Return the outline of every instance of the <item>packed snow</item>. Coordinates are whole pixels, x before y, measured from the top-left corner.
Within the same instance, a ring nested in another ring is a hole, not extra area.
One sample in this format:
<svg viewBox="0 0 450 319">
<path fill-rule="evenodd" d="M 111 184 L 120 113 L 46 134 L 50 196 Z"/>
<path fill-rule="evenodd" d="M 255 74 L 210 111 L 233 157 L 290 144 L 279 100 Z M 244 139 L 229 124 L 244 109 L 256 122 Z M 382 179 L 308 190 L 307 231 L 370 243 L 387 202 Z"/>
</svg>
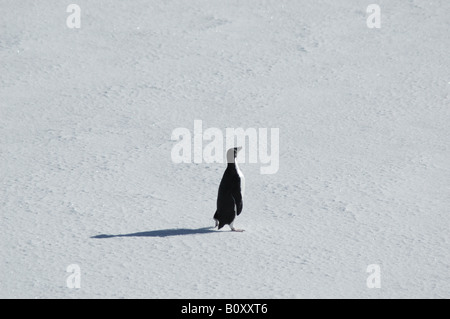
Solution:
<svg viewBox="0 0 450 319">
<path fill-rule="evenodd" d="M 449 0 L 371 1 L 293 0 L 241 1 L 233 0 L 35 1 L 1 0 L 0 5 L 0 205 L 1 211 L 0 298 L 450 298 L 450 19 Z M 226 163 L 175 163 L 170 155 L 176 142 L 171 138 L 174 130 L 182 127 L 194 132 L 194 121 L 202 121 L 203 128 L 279 129 L 279 168 L 275 174 L 261 174 L 262 163 L 239 163 L 246 181 L 243 213 L 233 223 L 242 233 L 213 229 L 217 192 Z M 379 4 L 381 28 L 368 28 L 368 5 Z M 70 28 L 68 6 L 75 2 L 80 8 L 80 28 Z"/>
</svg>

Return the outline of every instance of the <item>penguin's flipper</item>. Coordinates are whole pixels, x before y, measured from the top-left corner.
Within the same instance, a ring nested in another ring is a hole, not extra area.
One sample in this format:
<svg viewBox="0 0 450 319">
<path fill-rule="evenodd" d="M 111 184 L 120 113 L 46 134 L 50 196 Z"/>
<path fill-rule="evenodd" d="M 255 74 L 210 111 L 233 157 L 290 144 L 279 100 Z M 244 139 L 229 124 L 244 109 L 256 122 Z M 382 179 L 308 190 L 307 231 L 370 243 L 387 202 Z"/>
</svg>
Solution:
<svg viewBox="0 0 450 319">
<path fill-rule="evenodd" d="M 236 208 L 236 212 L 238 216 L 239 216 L 242 211 L 243 207 L 243 199 L 242 197 L 240 185 L 239 186 L 232 190 L 232 196 L 235 203 Z"/>
</svg>

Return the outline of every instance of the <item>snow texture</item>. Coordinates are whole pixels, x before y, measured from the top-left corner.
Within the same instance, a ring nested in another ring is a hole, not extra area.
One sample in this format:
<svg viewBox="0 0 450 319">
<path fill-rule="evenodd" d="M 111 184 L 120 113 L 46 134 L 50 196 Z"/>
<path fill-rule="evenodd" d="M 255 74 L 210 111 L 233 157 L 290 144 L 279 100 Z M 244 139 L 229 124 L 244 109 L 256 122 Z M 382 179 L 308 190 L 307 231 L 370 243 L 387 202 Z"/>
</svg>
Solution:
<svg viewBox="0 0 450 319">
<path fill-rule="evenodd" d="M 381 29 L 368 29 L 366 7 L 374 1 L 291 0 L 96 1 L 76 0 L 81 9 L 81 29 L 68 28 L 66 7 L 73 2 L 1 0 L 0 5 L 0 205 L 1 211 L 0 298 L 450 298 L 450 99 L 450 1 L 398 1 L 376 0 L 381 9 Z M 247 182 L 244 209 L 234 225 L 244 233 L 212 230 L 218 186 L 226 165 L 221 163 L 176 164 L 171 161 L 172 131 L 179 126 L 191 129 L 198 118 L 205 128 L 280 128 L 279 172 L 271 175 L 260 175 L 260 164 L 240 163 Z M 374 264 L 381 266 L 381 288 L 367 288 L 368 266 Z M 67 266 L 80 265 L 80 288 L 69 289 Z"/>
</svg>

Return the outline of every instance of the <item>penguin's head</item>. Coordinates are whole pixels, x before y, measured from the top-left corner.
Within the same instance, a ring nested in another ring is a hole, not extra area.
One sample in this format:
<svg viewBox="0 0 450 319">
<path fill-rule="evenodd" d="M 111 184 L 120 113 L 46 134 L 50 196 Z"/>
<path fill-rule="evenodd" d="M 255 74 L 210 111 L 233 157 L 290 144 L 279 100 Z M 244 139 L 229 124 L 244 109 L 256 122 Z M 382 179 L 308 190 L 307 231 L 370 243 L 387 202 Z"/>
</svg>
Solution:
<svg viewBox="0 0 450 319">
<path fill-rule="evenodd" d="M 238 155 L 239 151 L 243 148 L 241 147 L 236 147 L 229 149 L 227 152 L 227 162 L 230 163 L 235 163 L 235 160 Z"/>
</svg>

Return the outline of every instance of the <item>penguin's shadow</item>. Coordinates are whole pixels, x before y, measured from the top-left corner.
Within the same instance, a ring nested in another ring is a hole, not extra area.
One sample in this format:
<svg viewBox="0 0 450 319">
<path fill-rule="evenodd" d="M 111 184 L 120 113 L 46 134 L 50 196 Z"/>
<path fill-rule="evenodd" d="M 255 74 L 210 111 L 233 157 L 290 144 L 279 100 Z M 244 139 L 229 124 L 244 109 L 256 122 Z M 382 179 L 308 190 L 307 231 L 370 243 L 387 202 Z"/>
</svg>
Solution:
<svg viewBox="0 0 450 319">
<path fill-rule="evenodd" d="M 119 237 L 165 237 L 180 236 L 202 234 L 221 233 L 213 228 L 215 227 L 203 227 L 205 228 L 190 229 L 186 228 L 182 228 L 166 229 L 149 231 L 132 233 L 126 234 L 116 234 L 118 235 L 110 234 L 102 234 L 90 237 L 97 239 L 103 239 Z"/>
</svg>

